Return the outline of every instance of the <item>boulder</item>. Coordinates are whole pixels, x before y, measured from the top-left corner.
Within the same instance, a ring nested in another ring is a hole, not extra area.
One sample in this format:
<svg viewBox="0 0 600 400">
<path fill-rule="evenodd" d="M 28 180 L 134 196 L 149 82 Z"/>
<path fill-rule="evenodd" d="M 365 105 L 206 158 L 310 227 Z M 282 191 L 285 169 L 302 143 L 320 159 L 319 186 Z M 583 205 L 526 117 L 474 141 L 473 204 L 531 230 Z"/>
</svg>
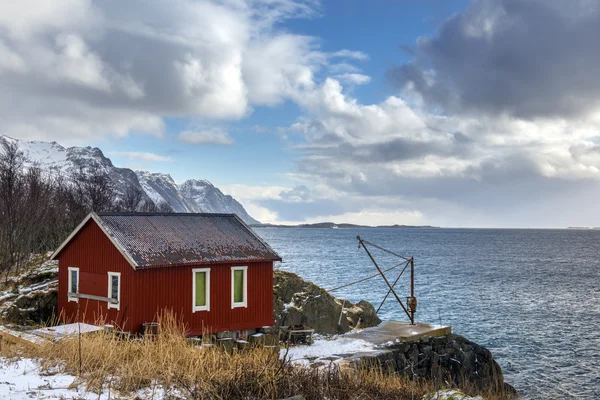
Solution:
<svg viewBox="0 0 600 400">
<path fill-rule="evenodd" d="M 303 325 L 308 328 L 314 329 L 316 333 L 329 334 L 339 334 L 347 332 L 354 328 L 359 327 L 363 328 L 377 325 L 382 321 L 377 317 L 374 307 L 368 302 L 363 300 L 357 304 L 341 299 L 336 298 L 320 287 L 311 282 L 306 281 L 294 273 L 276 270 L 274 274 L 274 299 L 275 327 L 294 325 Z"/>
</svg>

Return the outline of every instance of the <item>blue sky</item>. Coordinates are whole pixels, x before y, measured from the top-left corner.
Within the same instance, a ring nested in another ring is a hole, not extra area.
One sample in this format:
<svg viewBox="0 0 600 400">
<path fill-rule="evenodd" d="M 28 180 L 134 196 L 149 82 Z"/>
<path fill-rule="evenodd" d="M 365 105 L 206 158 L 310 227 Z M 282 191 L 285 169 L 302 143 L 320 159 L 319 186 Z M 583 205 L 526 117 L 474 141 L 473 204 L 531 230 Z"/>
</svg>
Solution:
<svg viewBox="0 0 600 400">
<path fill-rule="evenodd" d="M 327 221 L 369 224 L 420 224 L 479 227 L 529 227 L 600 226 L 600 211 L 595 200 L 600 194 L 600 56 L 600 3 L 587 0 L 376 0 L 372 1 L 266 0 L 146 0 L 82 2 L 56 0 L 47 8 L 37 7 L 35 0 L 0 4 L 0 132 L 20 139 L 54 140 L 65 145 L 99 146 L 118 166 L 168 173 L 179 183 L 192 178 L 207 179 L 240 201 L 252 216 L 264 222 L 293 223 Z"/>
</svg>

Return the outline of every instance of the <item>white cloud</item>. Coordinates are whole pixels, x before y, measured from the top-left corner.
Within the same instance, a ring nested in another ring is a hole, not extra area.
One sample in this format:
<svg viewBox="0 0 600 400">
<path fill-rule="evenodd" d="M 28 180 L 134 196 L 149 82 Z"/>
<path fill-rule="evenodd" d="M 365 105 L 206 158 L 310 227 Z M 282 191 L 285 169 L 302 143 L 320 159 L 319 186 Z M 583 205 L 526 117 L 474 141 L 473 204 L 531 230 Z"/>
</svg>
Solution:
<svg viewBox="0 0 600 400">
<path fill-rule="evenodd" d="M 254 186 L 256 185 L 233 184 L 228 184 L 219 186 L 223 193 L 230 195 L 236 199 L 247 200 L 256 200 L 277 199 L 281 199 L 280 194 L 282 191 L 289 190 L 289 188 L 285 186 L 268 185 Z"/>
<path fill-rule="evenodd" d="M 136 160 L 152 162 L 172 162 L 173 160 L 171 157 L 158 155 L 153 153 L 147 152 L 126 152 L 114 151 L 112 152 L 107 152 L 107 154 L 117 156 L 121 156 L 129 160 Z"/>
<path fill-rule="evenodd" d="M 345 82 L 351 84 L 361 85 L 369 83 L 371 81 L 371 77 L 368 76 L 363 74 L 353 73 L 344 73 L 346 74 L 337 75 L 336 78 L 343 82 Z"/>
<path fill-rule="evenodd" d="M 347 223 L 372 226 L 391 225 L 397 224 L 400 225 L 423 225 L 423 214 L 419 211 L 400 211 L 378 210 L 367 209 L 355 212 L 349 212 L 337 215 L 324 216 L 307 220 L 306 223 L 328 222 L 341 223 Z"/>
<path fill-rule="evenodd" d="M 360 60 L 364 61 L 369 59 L 369 57 L 366 53 L 359 51 L 354 51 L 346 49 L 345 49 L 334 52 L 330 55 L 333 57 L 348 58 L 353 59 Z"/>
<path fill-rule="evenodd" d="M 181 132 L 178 136 L 178 140 L 181 142 L 193 144 L 202 144 L 225 145 L 231 145 L 235 142 L 228 134 L 227 132 L 217 129 L 208 129 L 204 130 L 200 130 L 194 131 L 189 130 Z"/>
<path fill-rule="evenodd" d="M 282 22 L 290 18 L 311 18 L 319 15 L 319 4 L 315 1 L 289 0 L 215 1 L 211 0 L 91 1 L 60 0 L 42 3 L 27 0 L 0 3 L 0 132 L 18 137 L 86 143 L 90 137 L 121 136 L 131 133 L 163 135 L 165 117 L 186 118 L 211 122 L 243 118 L 253 111 L 253 106 L 278 104 L 286 99 L 295 99 L 314 87 L 315 73 L 327 67 L 332 58 L 363 60 L 363 53 L 346 50 L 339 54 L 329 54 L 320 50 L 318 38 L 295 34 L 280 28 Z M 220 134 L 221 144 L 226 136 Z"/>
</svg>

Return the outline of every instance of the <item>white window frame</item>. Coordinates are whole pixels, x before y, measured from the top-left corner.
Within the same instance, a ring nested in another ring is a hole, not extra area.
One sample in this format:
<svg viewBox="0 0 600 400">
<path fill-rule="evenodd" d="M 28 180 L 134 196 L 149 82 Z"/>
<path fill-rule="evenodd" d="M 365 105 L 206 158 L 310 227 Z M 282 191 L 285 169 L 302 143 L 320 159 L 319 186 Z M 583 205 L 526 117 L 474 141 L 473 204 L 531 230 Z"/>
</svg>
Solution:
<svg viewBox="0 0 600 400">
<path fill-rule="evenodd" d="M 119 272 L 108 272 L 108 292 L 107 296 L 109 300 L 107 304 L 109 309 L 112 308 L 119 310 L 120 308 L 120 304 L 121 282 L 121 273 Z M 110 301 L 111 298 L 112 299 L 111 293 L 112 287 L 112 277 L 115 276 L 118 278 L 117 295 L 117 303 L 114 303 Z"/>
<path fill-rule="evenodd" d="M 210 311 L 210 268 L 196 268 L 192 270 L 192 312 L 205 311 Z M 197 272 L 202 272 L 206 273 L 205 285 L 206 285 L 205 293 L 206 299 L 206 304 L 203 306 L 196 306 L 195 302 L 196 288 L 196 280 L 195 276 Z"/>
<path fill-rule="evenodd" d="M 247 308 L 248 297 L 247 288 L 247 282 L 248 266 L 232 266 L 231 269 L 231 299 L 232 309 L 236 308 L 241 307 Z M 235 285 L 235 272 L 240 270 L 244 271 L 243 272 L 243 302 L 235 302 L 235 295 L 234 291 Z"/>
<path fill-rule="evenodd" d="M 80 291 L 80 275 L 79 268 L 75 267 L 68 267 L 68 286 L 67 291 L 68 301 L 78 302 L 79 301 L 79 297 L 70 295 L 70 291 L 72 287 L 72 271 L 76 271 L 77 273 L 77 295 Z"/>
</svg>

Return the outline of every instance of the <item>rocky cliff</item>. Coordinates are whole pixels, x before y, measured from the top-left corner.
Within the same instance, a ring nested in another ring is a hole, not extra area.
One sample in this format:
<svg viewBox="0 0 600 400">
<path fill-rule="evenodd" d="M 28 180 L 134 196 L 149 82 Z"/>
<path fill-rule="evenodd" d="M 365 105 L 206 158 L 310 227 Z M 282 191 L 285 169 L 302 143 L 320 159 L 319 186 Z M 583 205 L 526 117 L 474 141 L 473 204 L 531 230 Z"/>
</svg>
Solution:
<svg viewBox="0 0 600 400">
<path fill-rule="evenodd" d="M 332 296 L 322 288 L 310 282 L 305 281 L 297 275 L 286 271 L 274 271 L 274 298 L 275 326 L 303 325 L 315 329 L 316 333 L 333 334 L 338 334 L 347 332 L 356 327 L 364 328 L 377 325 L 382 321 L 378 318 L 373 306 L 368 301 L 362 301 L 356 304 Z"/>
</svg>

